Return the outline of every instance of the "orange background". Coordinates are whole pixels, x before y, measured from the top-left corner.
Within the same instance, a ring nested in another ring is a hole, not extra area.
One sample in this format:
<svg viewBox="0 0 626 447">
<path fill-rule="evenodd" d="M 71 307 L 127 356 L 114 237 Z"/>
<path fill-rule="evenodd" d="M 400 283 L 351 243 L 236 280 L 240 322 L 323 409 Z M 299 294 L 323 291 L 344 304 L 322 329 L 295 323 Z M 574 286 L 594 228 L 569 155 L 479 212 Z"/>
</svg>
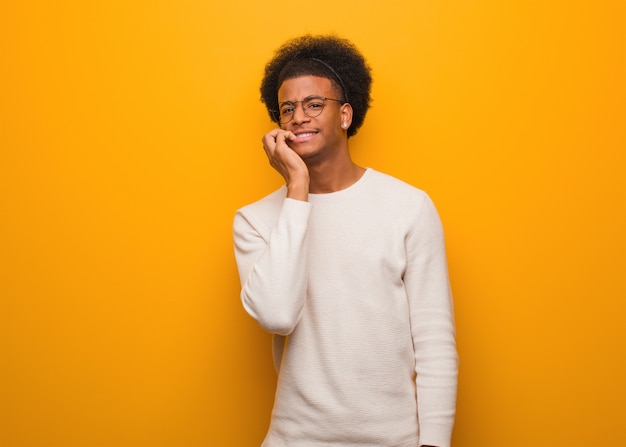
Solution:
<svg viewBox="0 0 626 447">
<path fill-rule="evenodd" d="M 280 186 L 280 179 L 267 164 L 259 138 L 272 127 L 257 97 L 264 64 L 283 40 L 305 32 L 335 32 L 356 42 L 374 68 L 373 107 L 361 132 L 350 141 L 355 160 L 426 189 L 436 202 L 445 226 L 456 309 L 461 367 L 457 422 L 452 443 L 457 447 L 626 445 L 626 141 L 626 4 L 622 1 L 392 1 L 378 2 L 319 0 L 310 4 L 264 4 L 253 1 L 0 1 L 0 445 L 4 447 L 125 447 L 258 446 L 268 424 L 274 385 L 269 339 L 242 310 L 231 239 L 231 222 L 235 210 Z"/>
</svg>

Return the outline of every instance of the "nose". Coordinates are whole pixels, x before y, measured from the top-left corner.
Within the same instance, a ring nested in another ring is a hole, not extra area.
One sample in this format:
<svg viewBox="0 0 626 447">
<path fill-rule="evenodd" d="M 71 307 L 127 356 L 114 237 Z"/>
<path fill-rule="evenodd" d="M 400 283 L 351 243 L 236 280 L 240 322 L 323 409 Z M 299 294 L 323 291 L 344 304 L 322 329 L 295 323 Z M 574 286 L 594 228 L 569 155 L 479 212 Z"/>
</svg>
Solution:
<svg viewBox="0 0 626 447">
<path fill-rule="evenodd" d="M 302 123 L 307 122 L 311 119 L 310 118 L 309 116 L 305 114 L 304 109 L 304 104 L 301 102 L 294 107 L 294 110 L 292 120 L 293 124 L 298 125 Z"/>
</svg>

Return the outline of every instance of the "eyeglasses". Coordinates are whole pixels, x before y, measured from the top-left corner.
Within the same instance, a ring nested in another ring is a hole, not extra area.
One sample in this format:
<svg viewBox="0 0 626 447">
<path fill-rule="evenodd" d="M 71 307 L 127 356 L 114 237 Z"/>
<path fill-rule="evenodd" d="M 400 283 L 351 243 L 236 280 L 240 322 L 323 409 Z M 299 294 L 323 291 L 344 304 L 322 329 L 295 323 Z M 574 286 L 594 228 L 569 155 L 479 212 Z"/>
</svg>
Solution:
<svg viewBox="0 0 626 447">
<path fill-rule="evenodd" d="M 326 100 L 329 100 L 345 104 L 345 102 L 340 100 L 318 96 L 309 96 L 303 100 L 293 102 L 289 101 L 281 103 L 278 111 L 274 110 L 271 111 L 274 120 L 283 124 L 290 122 L 293 118 L 297 104 L 301 102 L 303 111 L 305 115 L 312 118 L 320 115 L 324 109 Z"/>
</svg>

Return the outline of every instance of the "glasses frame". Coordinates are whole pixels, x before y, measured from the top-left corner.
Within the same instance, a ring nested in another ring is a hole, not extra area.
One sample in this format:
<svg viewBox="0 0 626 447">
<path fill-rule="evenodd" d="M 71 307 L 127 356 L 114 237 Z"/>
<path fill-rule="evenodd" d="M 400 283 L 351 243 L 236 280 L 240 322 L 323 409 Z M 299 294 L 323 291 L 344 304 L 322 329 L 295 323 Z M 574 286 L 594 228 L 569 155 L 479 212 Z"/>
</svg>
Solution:
<svg viewBox="0 0 626 447">
<path fill-rule="evenodd" d="M 295 114 L 295 110 L 298 103 L 300 103 L 304 114 L 308 117 L 313 118 L 320 116 L 324 109 L 326 104 L 327 100 L 338 102 L 342 105 L 348 103 L 345 101 L 321 96 L 317 95 L 311 95 L 300 101 L 286 101 L 279 104 L 279 109 L 284 105 L 293 105 L 293 112 L 291 112 L 289 117 L 286 121 L 282 121 L 281 113 L 280 110 L 271 110 L 272 118 L 273 116 L 275 122 L 282 124 L 286 124 L 290 122 L 293 118 Z M 318 114 L 310 115 L 307 111 L 303 103 L 315 99 L 322 100 L 322 105 L 321 109 Z"/>
</svg>

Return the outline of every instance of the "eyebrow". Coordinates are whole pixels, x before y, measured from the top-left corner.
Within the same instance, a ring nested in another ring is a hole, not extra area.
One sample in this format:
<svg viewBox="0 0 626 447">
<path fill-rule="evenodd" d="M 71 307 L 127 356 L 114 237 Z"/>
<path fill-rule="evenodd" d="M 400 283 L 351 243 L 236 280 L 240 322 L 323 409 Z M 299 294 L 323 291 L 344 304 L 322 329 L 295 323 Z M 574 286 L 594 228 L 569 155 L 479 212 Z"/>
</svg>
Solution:
<svg viewBox="0 0 626 447">
<path fill-rule="evenodd" d="M 303 100 L 299 101 L 289 101 L 291 100 L 281 102 L 280 101 L 279 106 L 286 104 L 296 104 L 294 103 L 305 101 L 309 99 L 318 98 L 325 98 L 324 96 L 316 94 L 312 95 L 310 95 L 304 98 Z"/>
</svg>

